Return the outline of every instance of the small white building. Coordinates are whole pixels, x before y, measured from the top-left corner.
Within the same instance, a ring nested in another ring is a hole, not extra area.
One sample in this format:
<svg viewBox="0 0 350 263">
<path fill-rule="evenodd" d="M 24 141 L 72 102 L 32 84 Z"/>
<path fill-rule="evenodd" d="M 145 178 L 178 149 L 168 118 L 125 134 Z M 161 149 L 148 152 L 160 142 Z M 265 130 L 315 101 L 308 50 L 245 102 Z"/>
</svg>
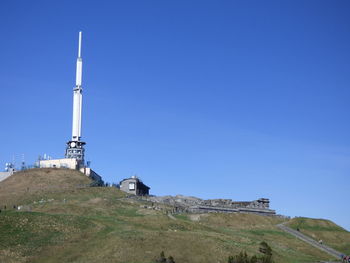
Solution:
<svg viewBox="0 0 350 263">
<path fill-rule="evenodd" d="M 5 171 L 4 172 L 0 172 L 0 182 L 4 180 L 10 176 L 16 171 L 13 164 L 11 163 L 6 163 Z"/>
<path fill-rule="evenodd" d="M 5 172 L 0 172 L 0 182 L 4 180 L 13 174 L 14 171 L 9 171 Z"/>
<path fill-rule="evenodd" d="M 64 158 L 60 159 L 56 159 L 42 160 L 38 160 L 38 162 L 37 164 L 39 168 L 61 168 L 74 169 L 78 169 L 79 167 L 79 163 L 77 159 L 71 158 Z"/>
<path fill-rule="evenodd" d="M 102 177 L 100 176 L 90 168 L 88 167 L 83 167 L 79 169 L 80 171 L 81 172 L 93 180 L 100 183 L 99 185 L 102 185 L 103 184 Z"/>
</svg>

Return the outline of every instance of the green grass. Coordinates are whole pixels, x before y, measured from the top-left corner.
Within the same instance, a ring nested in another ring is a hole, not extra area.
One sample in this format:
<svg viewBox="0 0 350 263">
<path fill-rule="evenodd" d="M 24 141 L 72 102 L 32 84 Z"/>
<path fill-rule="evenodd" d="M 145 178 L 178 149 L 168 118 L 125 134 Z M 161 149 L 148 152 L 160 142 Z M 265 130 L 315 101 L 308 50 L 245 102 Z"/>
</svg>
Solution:
<svg viewBox="0 0 350 263">
<path fill-rule="evenodd" d="M 94 227 L 94 225 L 83 217 L 67 215 L 54 215 L 38 212 L 26 212 L 22 213 L 16 212 L 9 211 L 1 213 L 0 218 L 1 221 L 0 226 L 0 251 L 10 251 L 14 253 L 19 261 L 22 258 L 35 256 L 36 254 L 41 252 L 46 246 L 61 244 L 68 240 L 78 239 L 87 230 Z M 5 260 L 0 260 L 0 262 L 5 262 Z M 0 259 L 2 258 L 0 252 Z"/>
<path fill-rule="evenodd" d="M 309 236 L 314 239 L 319 240 L 323 240 L 323 243 L 328 245 L 332 247 L 342 253 L 346 254 L 350 254 L 350 233 L 344 229 L 339 226 L 328 220 L 318 219 L 314 219 L 299 217 L 300 218 L 295 218 L 288 223 L 288 227 L 289 226 L 294 229 L 297 229 L 304 234 Z"/>
<path fill-rule="evenodd" d="M 245 249 L 249 255 L 257 254 L 260 242 L 265 241 L 272 247 L 276 262 L 313 262 L 331 259 L 329 256 L 283 232 L 275 226 L 284 220 L 278 218 L 247 214 L 210 214 L 194 215 L 186 214 L 174 215 L 175 220 L 167 216 L 166 212 L 144 208 L 145 203 L 123 198 L 125 195 L 115 188 L 96 188 L 74 189 L 59 192 L 42 189 L 39 196 L 36 192 L 28 193 L 27 196 L 12 194 L 13 200 L 25 200 L 27 211 L 8 211 L 0 213 L 0 263 L 15 262 L 53 263 L 58 262 L 129 262 L 150 263 L 162 251 L 175 257 L 176 262 L 193 263 L 226 262 L 229 255 L 235 254 Z M 338 233 L 334 225 L 326 225 L 326 233 Z M 320 232 L 320 227 L 315 220 L 315 224 L 305 224 L 305 229 L 309 227 Z M 86 180 L 78 174 L 72 174 L 73 181 Z M 65 184 L 69 183 L 70 178 L 65 175 L 65 179 L 61 181 Z M 47 200 L 42 203 L 34 202 L 42 199 Z M 14 182 L 11 182 L 13 188 L 17 187 Z M 52 178 L 58 175 L 51 173 Z M 0 184 L 3 190 L 6 185 Z M 12 201 L 8 196 L 6 200 Z"/>
<path fill-rule="evenodd" d="M 174 217 L 181 220 L 190 221 L 190 220 L 186 214 L 175 214 Z"/>
</svg>

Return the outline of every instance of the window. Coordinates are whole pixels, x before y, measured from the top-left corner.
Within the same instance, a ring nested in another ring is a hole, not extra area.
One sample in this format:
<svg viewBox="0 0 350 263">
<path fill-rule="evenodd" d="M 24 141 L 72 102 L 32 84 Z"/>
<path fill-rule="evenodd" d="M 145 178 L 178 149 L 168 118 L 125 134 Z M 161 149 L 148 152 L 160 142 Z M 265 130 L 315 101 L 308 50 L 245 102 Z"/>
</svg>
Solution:
<svg viewBox="0 0 350 263">
<path fill-rule="evenodd" d="M 134 182 L 130 182 L 129 185 L 129 190 L 135 190 L 135 183 Z"/>
</svg>

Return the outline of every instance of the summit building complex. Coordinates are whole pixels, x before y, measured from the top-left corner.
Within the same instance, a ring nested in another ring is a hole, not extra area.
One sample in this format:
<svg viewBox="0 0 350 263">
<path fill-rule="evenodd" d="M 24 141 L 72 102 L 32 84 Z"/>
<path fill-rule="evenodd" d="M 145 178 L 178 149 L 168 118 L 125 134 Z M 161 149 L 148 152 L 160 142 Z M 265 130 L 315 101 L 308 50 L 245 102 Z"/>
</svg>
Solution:
<svg viewBox="0 0 350 263">
<path fill-rule="evenodd" d="M 66 143 L 65 158 L 59 159 L 49 159 L 39 160 L 37 165 L 41 168 L 63 168 L 74 169 L 79 170 L 97 182 L 102 183 L 101 177 L 85 164 L 85 151 L 84 146 L 86 143 L 81 140 L 82 120 L 82 58 L 81 54 L 82 40 L 82 32 L 79 32 L 78 56 L 76 64 L 76 79 L 75 86 L 73 90 L 73 106 L 72 129 L 72 135 L 71 139 Z"/>
</svg>

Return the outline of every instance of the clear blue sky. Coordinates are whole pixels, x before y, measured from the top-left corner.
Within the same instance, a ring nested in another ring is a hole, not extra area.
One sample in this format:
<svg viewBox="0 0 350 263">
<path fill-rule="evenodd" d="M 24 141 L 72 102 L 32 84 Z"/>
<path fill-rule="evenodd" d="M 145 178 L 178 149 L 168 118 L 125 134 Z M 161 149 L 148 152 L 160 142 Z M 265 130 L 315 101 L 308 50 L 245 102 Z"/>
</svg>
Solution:
<svg viewBox="0 0 350 263">
<path fill-rule="evenodd" d="M 23 1 L 3 0 L 0 4 L 0 80 L 1 98 L 0 161 L 6 163 L 15 155 L 18 164 L 23 153 L 28 163 L 33 163 L 38 156 L 46 153 L 54 157 L 63 157 L 66 142 L 71 136 L 72 91 L 75 80 L 75 66 L 77 51 L 78 31 L 83 30 L 83 139 L 87 142 L 86 153 L 94 168 L 107 182 L 117 182 L 136 173 L 152 188 L 150 193 L 158 195 L 177 194 L 192 195 L 204 198 L 231 198 L 235 200 L 251 200 L 263 197 L 271 198 L 271 207 L 284 215 L 328 218 L 350 230 L 350 190 L 350 2 L 313 0 L 267 1 L 68 1 Z"/>
</svg>

